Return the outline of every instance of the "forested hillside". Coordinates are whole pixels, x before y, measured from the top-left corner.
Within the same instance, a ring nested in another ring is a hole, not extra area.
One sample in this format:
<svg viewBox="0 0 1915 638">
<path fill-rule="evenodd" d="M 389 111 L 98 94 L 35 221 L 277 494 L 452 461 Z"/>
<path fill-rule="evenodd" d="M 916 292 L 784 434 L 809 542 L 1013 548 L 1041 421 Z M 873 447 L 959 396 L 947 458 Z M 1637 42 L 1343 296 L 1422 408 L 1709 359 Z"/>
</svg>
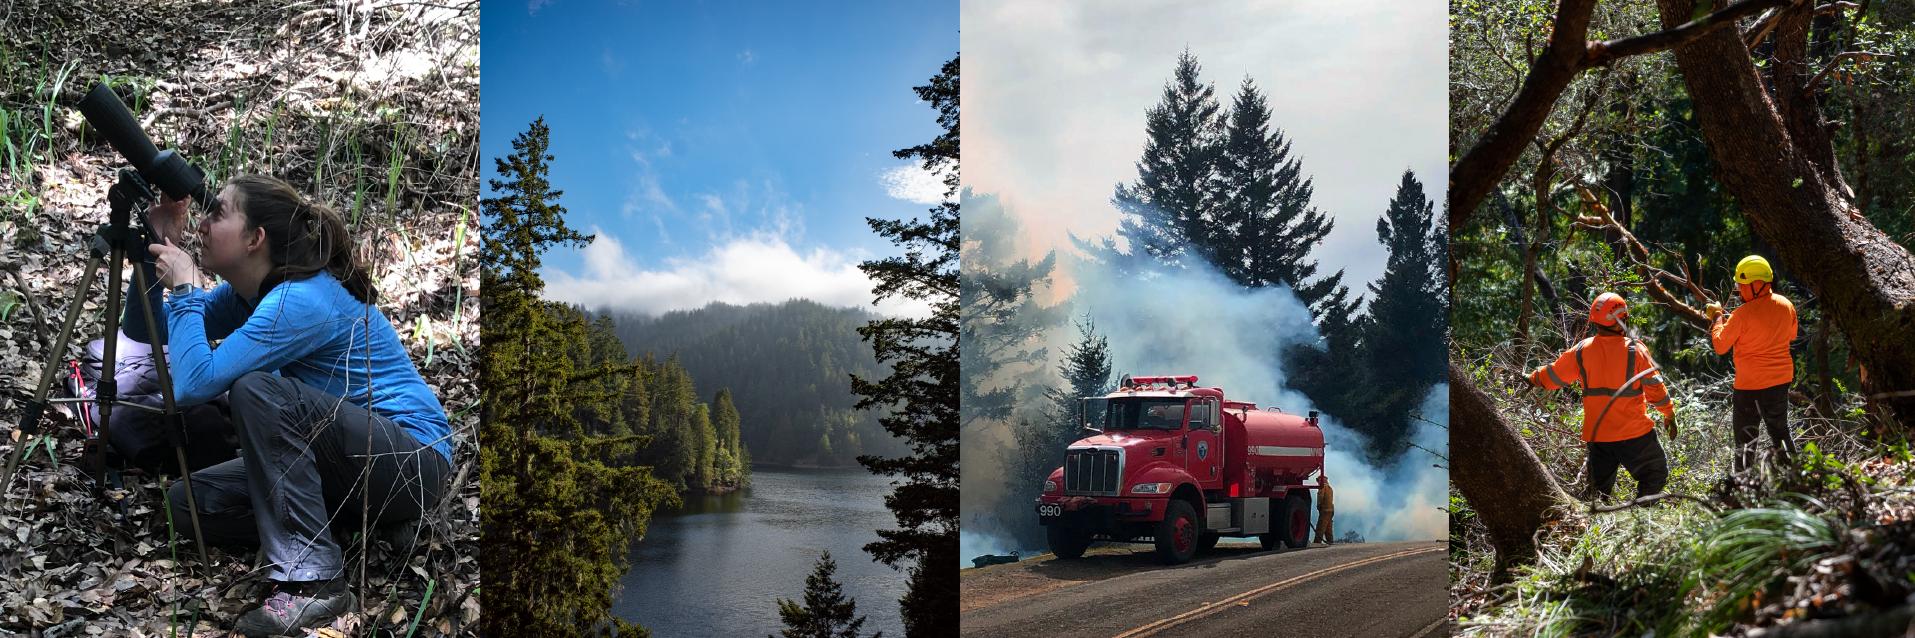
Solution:
<svg viewBox="0 0 1915 638">
<path fill-rule="evenodd" d="M 877 376 L 883 372 L 855 330 L 871 317 L 863 310 L 829 307 L 807 300 L 792 300 L 784 303 L 742 306 L 715 304 L 691 311 L 675 311 L 656 316 L 612 313 L 613 333 L 631 355 L 674 361 L 688 374 L 696 397 L 710 398 L 721 388 L 729 388 L 740 419 L 740 437 L 755 462 L 780 465 L 851 466 L 860 454 L 896 455 L 904 451 L 878 424 L 878 413 L 853 409 L 857 399 L 850 391 L 849 375 Z"/>
</svg>

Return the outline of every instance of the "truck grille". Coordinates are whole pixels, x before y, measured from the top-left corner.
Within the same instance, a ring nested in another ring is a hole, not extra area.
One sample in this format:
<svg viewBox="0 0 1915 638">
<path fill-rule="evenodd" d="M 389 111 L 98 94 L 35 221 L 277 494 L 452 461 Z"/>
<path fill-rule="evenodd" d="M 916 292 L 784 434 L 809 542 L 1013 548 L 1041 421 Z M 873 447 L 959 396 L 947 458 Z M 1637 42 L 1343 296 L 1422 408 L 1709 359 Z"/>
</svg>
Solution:
<svg viewBox="0 0 1915 638">
<path fill-rule="evenodd" d="M 1120 451 L 1111 449 L 1073 449 L 1067 451 L 1064 469 L 1065 492 L 1069 494 L 1118 495 L 1122 472 L 1122 462 Z"/>
</svg>

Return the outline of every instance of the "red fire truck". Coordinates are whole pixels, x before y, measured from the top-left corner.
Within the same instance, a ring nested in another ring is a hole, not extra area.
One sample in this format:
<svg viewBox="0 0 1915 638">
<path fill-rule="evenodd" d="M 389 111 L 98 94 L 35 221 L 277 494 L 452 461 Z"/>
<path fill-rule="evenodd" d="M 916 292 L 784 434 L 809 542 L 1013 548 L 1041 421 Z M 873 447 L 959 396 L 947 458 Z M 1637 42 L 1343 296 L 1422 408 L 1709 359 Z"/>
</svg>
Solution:
<svg viewBox="0 0 1915 638">
<path fill-rule="evenodd" d="M 1061 558 L 1079 558 L 1093 541 L 1154 542 L 1158 558 L 1169 565 L 1185 562 L 1223 537 L 1258 537 L 1264 549 L 1305 547 L 1310 539 L 1312 485 L 1303 484 L 1323 469 L 1324 440 L 1315 411 L 1304 417 L 1225 398 L 1222 388 L 1196 386 L 1197 376 L 1127 376 L 1114 393 L 1080 400 L 1088 436 L 1069 445 L 1063 466 L 1051 473 L 1035 506 L 1052 551 Z"/>
</svg>

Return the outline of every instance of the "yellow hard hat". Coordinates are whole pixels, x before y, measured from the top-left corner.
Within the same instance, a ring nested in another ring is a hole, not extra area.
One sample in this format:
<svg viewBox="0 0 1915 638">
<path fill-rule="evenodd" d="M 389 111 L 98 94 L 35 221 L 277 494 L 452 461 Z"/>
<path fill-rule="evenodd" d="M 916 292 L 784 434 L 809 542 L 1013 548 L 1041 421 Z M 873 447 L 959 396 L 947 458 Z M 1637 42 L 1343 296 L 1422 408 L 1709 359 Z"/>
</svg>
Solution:
<svg viewBox="0 0 1915 638">
<path fill-rule="evenodd" d="M 1752 255 L 1743 259 L 1736 265 L 1735 277 L 1737 284 L 1747 284 L 1756 281 L 1761 281 L 1773 283 L 1773 272 L 1771 266 L 1762 256 Z"/>
</svg>

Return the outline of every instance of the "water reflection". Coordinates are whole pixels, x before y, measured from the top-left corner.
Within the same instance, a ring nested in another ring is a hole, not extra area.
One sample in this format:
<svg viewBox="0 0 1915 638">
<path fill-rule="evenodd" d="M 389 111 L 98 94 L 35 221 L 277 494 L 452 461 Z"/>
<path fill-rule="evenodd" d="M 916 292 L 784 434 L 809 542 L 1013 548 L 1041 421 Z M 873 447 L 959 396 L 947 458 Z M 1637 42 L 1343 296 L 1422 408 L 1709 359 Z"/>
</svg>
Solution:
<svg viewBox="0 0 1915 638">
<path fill-rule="evenodd" d="M 894 527 L 894 520 L 882 504 L 889 482 L 857 468 L 837 470 L 755 469 L 753 487 L 744 493 L 686 496 L 684 508 L 654 516 L 645 540 L 635 545 L 630 556 L 632 567 L 623 580 L 624 589 L 612 608 L 619 617 L 645 624 L 657 636 L 772 635 L 782 628 L 776 612 L 776 598 L 800 599 L 805 579 L 822 551 L 830 551 L 838 564 L 838 579 L 858 604 L 858 612 L 868 618 L 863 630 L 902 635 L 896 600 L 904 592 L 905 574 L 871 561 L 862 546 L 877 539 L 874 529 Z"/>
</svg>

